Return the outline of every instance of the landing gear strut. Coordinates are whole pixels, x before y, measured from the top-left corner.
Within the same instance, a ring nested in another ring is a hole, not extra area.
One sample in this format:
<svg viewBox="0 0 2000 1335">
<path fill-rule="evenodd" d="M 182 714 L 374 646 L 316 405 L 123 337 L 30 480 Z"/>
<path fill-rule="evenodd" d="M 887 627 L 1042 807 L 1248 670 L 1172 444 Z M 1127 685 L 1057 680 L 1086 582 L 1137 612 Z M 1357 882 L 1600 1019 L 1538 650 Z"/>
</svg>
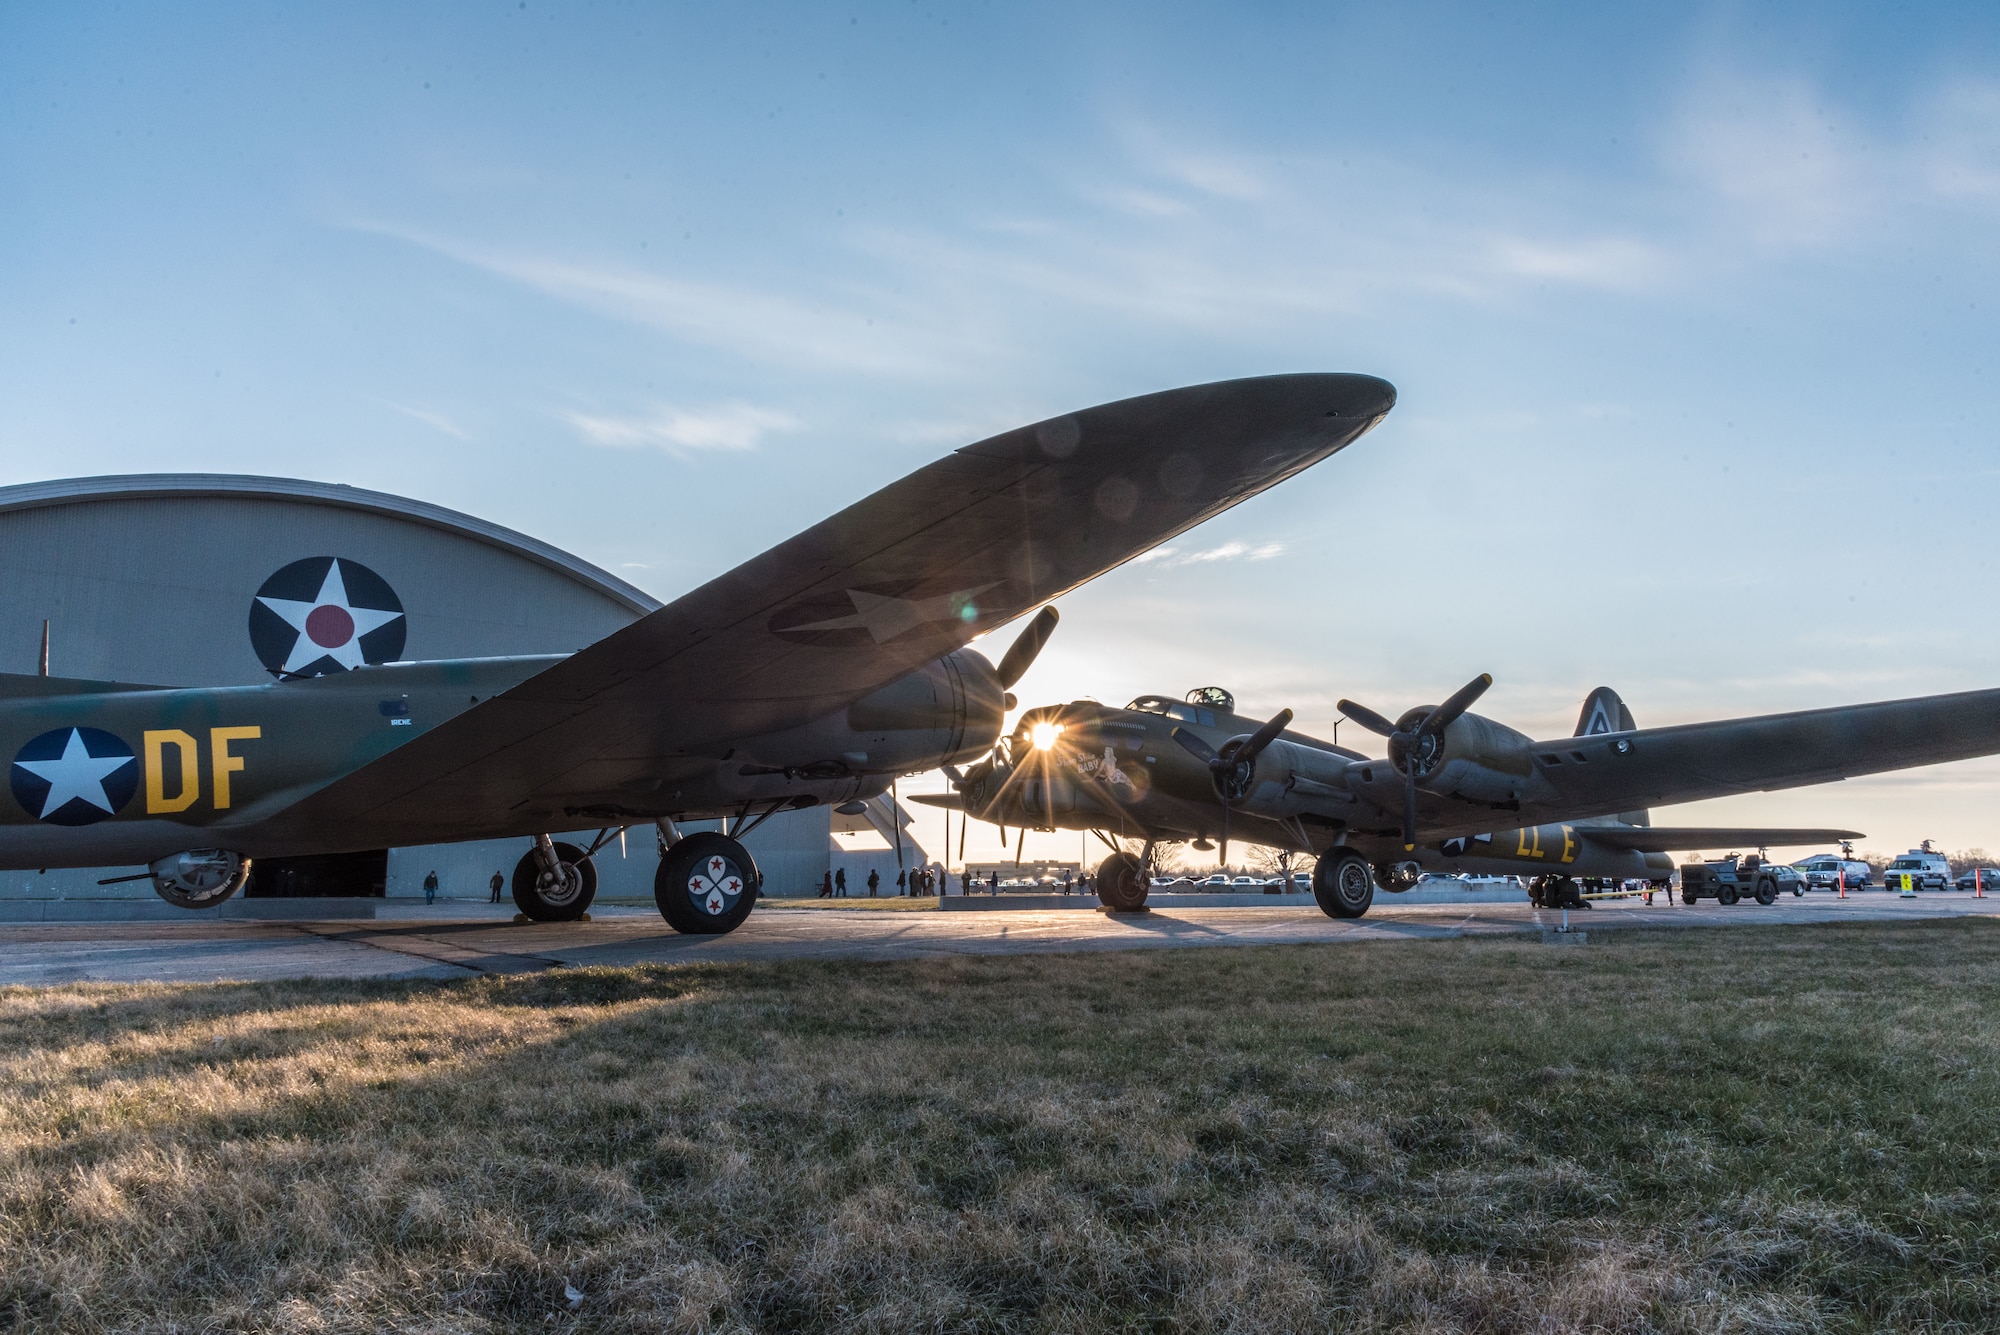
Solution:
<svg viewBox="0 0 2000 1335">
<path fill-rule="evenodd" d="M 1347 919 L 1358 918 L 1364 915 L 1372 904 L 1375 888 L 1374 872 L 1368 860 L 1353 850 L 1343 848 L 1331 850 L 1317 859 L 1312 876 L 1312 889 L 1318 905 L 1329 917 Z"/>
<path fill-rule="evenodd" d="M 736 840 L 709 830 L 688 835 L 664 849 L 655 880 L 656 903 L 665 921 L 678 932 L 689 934 L 722 934 L 735 930 L 748 916 L 761 887 L 761 876 L 747 850 Z"/>
<path fill-rule="evenodd" d="M 535 845 L 517 864 L 512 877 L 512 896 L 521 913 L 536 921 L 574 921 L 582 919 L 593 900 L 597 887 L 597 872 L 589 854 L 571 843 L 553 843 L 547 834 L 537 835 Z"/>
</svg>

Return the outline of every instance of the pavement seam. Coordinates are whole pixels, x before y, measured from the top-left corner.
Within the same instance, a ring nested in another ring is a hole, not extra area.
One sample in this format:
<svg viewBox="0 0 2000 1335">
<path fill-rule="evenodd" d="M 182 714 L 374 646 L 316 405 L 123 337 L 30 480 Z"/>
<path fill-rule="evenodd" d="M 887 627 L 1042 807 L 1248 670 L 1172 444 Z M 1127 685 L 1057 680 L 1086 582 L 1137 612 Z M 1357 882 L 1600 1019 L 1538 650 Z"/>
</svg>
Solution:
<svg viewBox="0 0 2000 1335">
<path fill-rule="evenodd" d="M 504 952 L 479 951 L 432 939 L 419 931 L 387 932 L 363 929 L 336 929 L 310 924 L 296 924 L 297 931 L 325 940 L 349 942 L 464 969 L 473 974 L 519 974 L 567 967 L 563 960 Z"/>
</svg>

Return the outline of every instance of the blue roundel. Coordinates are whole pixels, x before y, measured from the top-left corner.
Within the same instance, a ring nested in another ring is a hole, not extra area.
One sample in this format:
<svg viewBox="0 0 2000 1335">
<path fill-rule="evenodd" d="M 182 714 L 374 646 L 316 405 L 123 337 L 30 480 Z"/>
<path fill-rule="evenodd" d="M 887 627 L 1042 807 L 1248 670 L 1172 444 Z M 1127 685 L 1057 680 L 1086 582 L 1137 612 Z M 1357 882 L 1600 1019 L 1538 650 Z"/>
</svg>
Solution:
<svg viewBox="0 0 2000 1335">
<path fill-rule="evenodd" d="M 19 750 L 10 769 L 11 789 L 16 802 L 33 818 L 52 824 L 74 826 L 92 824 L 119 812 L 136 792 L 139 768 L 133 750 L 115 734 L 90 727 L 66 727 L 38 735 Z"/>
</svg>

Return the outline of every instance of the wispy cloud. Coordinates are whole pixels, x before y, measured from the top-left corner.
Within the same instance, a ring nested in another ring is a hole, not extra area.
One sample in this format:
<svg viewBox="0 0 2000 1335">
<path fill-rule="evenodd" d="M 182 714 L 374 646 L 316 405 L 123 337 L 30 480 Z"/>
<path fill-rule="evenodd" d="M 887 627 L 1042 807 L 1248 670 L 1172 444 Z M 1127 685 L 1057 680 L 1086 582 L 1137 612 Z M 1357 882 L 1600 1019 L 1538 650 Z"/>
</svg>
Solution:
<svg viewBox="0 0 2000 1335">
<path fill-rule="evenodd" d="M 1266 560 L 1281 555 L 1285 549 L 1284 544 L 1275 542 L 1254 546 L 1238 541 L 1230 541 L 1212 548 L 1196 550 L 1185 550 L 1173 547 L 1159 547 L 1135 557 L 1132 564 L 1147 564 L 1163 570 L 1217 562 Z"/>
<path fill-rule="evenodd" d="M 661 330 L 700 344 L 802 368 L 890 375 L 924 375 L 947 365 L 936 330 L 913 326 L 903 311 L 871 311 L 865 302 L 822 302 L 740 286 L 695 281 L 626 265 L 522 248 L 487 244 L 374 221 L 348 222 L 350 229 L 395 238 L 574 305 Z"/>
<path fill-rule="evenodd" d="M 385 400 L 386 406 L 419 422 L 441 433 L 462 441 L 473 440 L 472 434 L 444 413 Z"/>
<path fill-rule="evenodd" d="M 743 403 L 729 403 L 702 410 L 660 408 L 640 416 L 614 417 L 571 412 L 562 416 L 589 440 L 601 445 L 629 448 L 653 446 L 680 456 L 694 451 L 754 449 L 768 433 L 797 430 L 801 423 L 790 414 Z"/>
</svg>

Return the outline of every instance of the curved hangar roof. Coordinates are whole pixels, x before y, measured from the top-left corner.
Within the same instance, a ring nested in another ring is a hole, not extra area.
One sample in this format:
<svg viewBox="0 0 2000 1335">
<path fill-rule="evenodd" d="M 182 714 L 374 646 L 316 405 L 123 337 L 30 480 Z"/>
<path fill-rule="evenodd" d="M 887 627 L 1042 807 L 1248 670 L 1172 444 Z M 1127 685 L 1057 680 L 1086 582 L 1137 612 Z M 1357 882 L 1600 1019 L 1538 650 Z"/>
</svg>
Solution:
<svg viewBox="0 0 2000 1335">
<path fill-rule="evenodd" d="M 172 685 L 257 683 L 282 675 L 318 675 L 370 662 L 575 651 L 659 606 L 656 599 L 568 553 L 497 525 L 419 501 L 342 485 L 237 475 L 161 474 L 69 479 L 0 488 L 0 672 L 37 672 L 42 622 L 51 621 L 51 672 L 58 675 Z"/>
</svg>

